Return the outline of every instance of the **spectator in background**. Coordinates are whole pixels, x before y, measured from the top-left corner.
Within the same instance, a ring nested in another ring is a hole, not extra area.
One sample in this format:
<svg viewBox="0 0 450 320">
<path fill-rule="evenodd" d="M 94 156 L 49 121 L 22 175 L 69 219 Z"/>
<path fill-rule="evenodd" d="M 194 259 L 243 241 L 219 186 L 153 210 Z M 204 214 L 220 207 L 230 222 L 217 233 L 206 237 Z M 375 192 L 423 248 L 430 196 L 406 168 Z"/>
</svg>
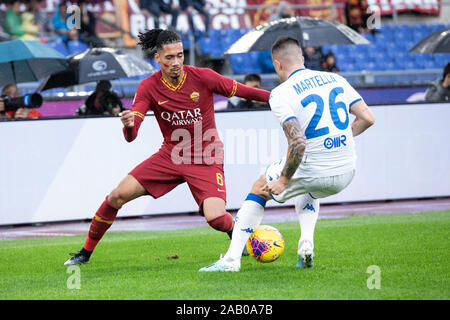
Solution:
<svg viewBox="0 0 450 320">
<path fill-rule="evenodd" d="M 296 13 L 294 9 L 292 8 L 291 4 L 285 1 L 281 1 L 278 6 L 275 13 L 271 15 L 270 19 L 269 20 L 271 21 L 286 18 L 295 17 Z"/>
<path fill-rule="evenodd" d="M 339 69 L 336 64 L 336 59 L 335 55 L 331 52 L 329 52 L 325 57 L 323 62 L 322 63 L 322 68 L 324 71 L 331 72 L 339 72 Z"/>
<path fill-rule="evenodd" d="M 58 6 L 58 8 L 55 13 L 52 19 L 52 25 L 55 32 L 58 36 L 66 45 L 71 40 L 78 40 L 78 33 L 76 28 L 69 29 L 66 23 L 67 11 L 67 5 L 65 1 L 61 1 Z"/>
<path fill-rule="evenodd" d="M 43 117 L 36 109 L 29 108 L 23 107 L 24 108 L 19 108 L 15 111 L 6 112 L 6 118 L 25 119 L 35 119 Z M 20 97 L 21 95 L 17 85 L 13 84 L 8 84 L 3 87 L 1 92 L 2 100 L 0 104 L 0 114 L 4 109 L 4 97 L 15 98 Z"/>
<path fill-rule="evenodd" d="M 95 15 L 91 11 L 87 10 L 86 0 L 78 0 L 77 2 L 80 9 L 81 17 L 80 27 L 79 34 L 79 40 L 85 43 L 91 47 L 104 47 L 104 43 L 102 39 L 99 38 L 96 32 L 96 19 Z"/>
<path fill-rule="evenodd" d="M 40 26 L 36 25 L 34 20 L 34 16 L 31 12 L 25 11 L 27 12 L 22 13 L 21 18 L 22 22 L 21 27 L 23 31 L 24 29 L 24 33 L 20 38 L 20 39 L 27 40 L 36 40 L 38 39 L 38 35 L 40 31 Z"/>
<path fill-rule="evenodd" d="M 315 48 L 313 47 L 306 47 L 304 50 L 304 59 L 305 59 L 304 63 L 306 67 L 310 69 L 319 71 L 323 69 L 322 68 L 323 55 L 319 46 Z"/>
<path fill-rule="evenodd" d="M 190 27 L 194 34 L 195 35 L 194 12 L 196 11 L 205 18 L 205 31 L 203 35 L 204 37 L 208 37 L 209 28 L 210 22 L 210 15 L 206 8 L 206 0 L 180 0 L 181 11 L 186 11 Z"/>
<path fill-rule="evenodd" d="M 3 31 L 11 37 L 11 41 L 19 38 L 25 34 L 25 31 L 21 28 L 22 23 L 21 16 L 20 17 L 21 12 L 20 8 L 21 6 L 21 2 L 17 0 L 13 0 L 8 3 L 8 9 L 6 12 L 2 26 L 3 27 Z"/>
<path fill-rule="evenodd" d="M 116 94 L 111 90 L 112 86 L 110 82 L 111 81 L 103 80 L 97 84 L 96 88 L 93 93 L 89 96 L 83 105 L 79 107 L 75 114 L 80 116 L 95 115 L 117 115 L 124 110 L 122 103 Z M 106 97 L 108 96 L 108 101 L 106 101 Z"/>
<path fill-rule="evenodd" d="M 367 19 L 371 16 L 368 13 L 368 4 L 366 0 L 348 0 L 345 7 L 345 11 L 347 23 L 349 27 L 360 33 L 366 33 L 370 32 L 367 26 Z"/>
<path fill-rule="evenodd" d="M 450 102 L 450 62 L 445 67 L 443 71 L 443 75 L 442 79 L 438 79 L 433 82 L 429 87 L 426 92 L 425 101 L 430 102 Z"/>
<path fill-rule="evenodd" d="M 154 19 L 155 27 L 158 29 L 160 25 L 159 18 L 162 12 L 169 14 L 172 18 L 171 22 L 171 26 L 169 28 L 175 31 L 176 29 L 178 16 L 180 12 L 179 7 L 175 4 L 173 0 L 140 0 L 140 7 L 142 11 L 145 15 L 153 15 Z"/>
<path fill-rule="evenodd" d="M 267 103 L 249 100 L 244 99 L 235 97 L 229 99 L 227 107 L 228 110 L 247 109 L 269 107 Z M 255 88 L 261 89 L 262 87 L 261 77 L 258 74 L 252 73 L 245 75 L 243 82 L 246 85 Z"/>
<path fill-rule="evenodd" d="M 50 37 L 53 32 L 49 19 L 46 13 L 40 8 L 40 3 L 44 0 L 25 0 L 26 11 L 31 13 L 34 17 L 34 22 L 39 28 L 39 32 L 37 36 L 38 37 L 52 38 Z"/>
</svg>

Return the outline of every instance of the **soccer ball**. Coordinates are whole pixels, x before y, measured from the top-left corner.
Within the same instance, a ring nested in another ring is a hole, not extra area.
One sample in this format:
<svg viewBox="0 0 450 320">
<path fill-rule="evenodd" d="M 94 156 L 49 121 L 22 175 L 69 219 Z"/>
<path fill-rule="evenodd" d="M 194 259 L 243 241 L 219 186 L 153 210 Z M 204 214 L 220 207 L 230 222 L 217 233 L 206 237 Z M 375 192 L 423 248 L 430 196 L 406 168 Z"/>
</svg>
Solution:
<svg viewBox="0 0 450 320">
<path fill-rule="evenodd" d="M 275 228 L 271 226 L 267 225 L 260 225 L 251 235 L 248 240 L 246 246 L 248 251 L 250 255 L 258 261 L 266 263 L 275 261 L 281 256 L 284 250 L 285 244 L 284 239 L 280 232 Z"/>
</svg>

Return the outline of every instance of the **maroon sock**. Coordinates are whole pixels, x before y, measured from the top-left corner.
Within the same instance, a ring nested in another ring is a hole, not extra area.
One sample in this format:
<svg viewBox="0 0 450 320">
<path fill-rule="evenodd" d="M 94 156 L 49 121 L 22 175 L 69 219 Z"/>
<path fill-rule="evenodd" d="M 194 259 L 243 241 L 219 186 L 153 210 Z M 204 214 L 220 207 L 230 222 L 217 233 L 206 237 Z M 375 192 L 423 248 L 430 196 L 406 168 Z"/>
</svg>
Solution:
<svg viewBox="0 0 450 320">
<path fill-rule="evenodd" d="M 97 211 L 91 223 L 88 235 L 84 244 L 83 248 L 88 251 L 93 251 L 100 240 L 113 223 L 120 208 L 115 207 L 108 202 L 108 196 L 105 200 L 101 205 Z"/>
<path fill-rule="evenodd" d="M 208 224 L 213 228 L 219 231 L 225 232 L 229 232 L 233 229 L 234 223 L 232 216 L 227 212 L 224 213 L 224 214 L 212 220 L 208 221 Z"/>
</svg>

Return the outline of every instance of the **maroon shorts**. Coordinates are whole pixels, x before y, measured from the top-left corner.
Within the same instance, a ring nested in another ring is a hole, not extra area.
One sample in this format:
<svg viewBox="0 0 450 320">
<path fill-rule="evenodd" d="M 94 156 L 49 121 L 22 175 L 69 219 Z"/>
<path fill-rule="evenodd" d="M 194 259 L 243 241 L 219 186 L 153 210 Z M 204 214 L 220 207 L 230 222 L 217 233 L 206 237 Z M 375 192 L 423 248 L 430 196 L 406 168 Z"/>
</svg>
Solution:
<svg viewBox="0 0 450 320">
<path fill-rule="evenodd" d="M 203 216 L 202 204 L 205 199 L 211 197 L 217 197 L 226 201 L 226 190 L 223 166 L 222 164 L 214 164 L 210 165 L 202 164 L 174 164 L 168 154 L 162 151 L 159 151 L 133 169 L 129 174 L 133 176 L 146 190 L 155 199 L 165 195 L 181 183 L 187 182 L 190 189 L 195 200 L 199 206 L 199 212 Z"/>
</svg>

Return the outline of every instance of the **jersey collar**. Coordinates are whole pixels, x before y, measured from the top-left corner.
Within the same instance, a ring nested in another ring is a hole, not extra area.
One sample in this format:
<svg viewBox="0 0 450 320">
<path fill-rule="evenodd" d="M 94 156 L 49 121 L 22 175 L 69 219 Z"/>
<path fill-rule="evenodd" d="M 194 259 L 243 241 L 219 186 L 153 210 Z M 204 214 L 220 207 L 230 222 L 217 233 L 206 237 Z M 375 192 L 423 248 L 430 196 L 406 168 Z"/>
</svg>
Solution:
<svg viewBox="0 0 450 320">
<path fill-rule="evenodd" d="M 307 70 L 305 68 L 302 68 L 298 69 L 293 72 L 289 75 L 288 79 L 293 75 L 298 72 L 303 70 Z"/>
<path fill-rule="evenodd" d="M 164 79 L 162 75 L 160 79 L 165 86 L 171 90 L 174 91 L 181 89 L 186 79 L 187 73 L 187 72 L 184 68 L 183 73 L 183 75 L 180 82 L 179 83 L 176 87 L 171 84 Z"/>
</svg>

